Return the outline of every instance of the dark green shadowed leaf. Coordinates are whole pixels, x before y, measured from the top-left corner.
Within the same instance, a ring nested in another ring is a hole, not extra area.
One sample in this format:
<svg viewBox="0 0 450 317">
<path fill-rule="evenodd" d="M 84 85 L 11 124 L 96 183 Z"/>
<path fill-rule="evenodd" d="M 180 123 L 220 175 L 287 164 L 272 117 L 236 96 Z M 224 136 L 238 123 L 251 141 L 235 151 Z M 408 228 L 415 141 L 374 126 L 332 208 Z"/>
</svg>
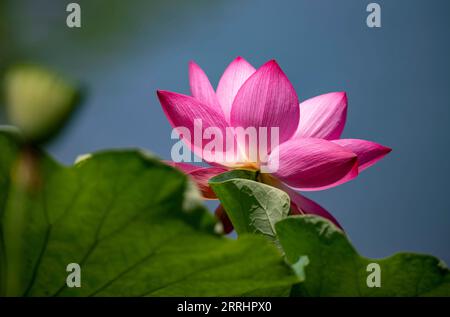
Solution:
<svg viewBox="0 0 450 317">
<path fill-rule="evenodd" d="M 431 256 L 407 253 L 400 253 L 384 259 L 370 259 L 360 256 L 350 243 L 345 235 L 330 222 L 322 218 L 311 216 L 293 216 L 281 221 L 276 225 L 279 241 L 285 252 L 289 262 L 294 263 L 302 256 L 307 255 L 310 263 L 304 268 L 306 277 L 304 282 L 294 287 L 291 295 L 310 296 L 446 296 L 450 296 L 450 272 L 441 261 Z M 367 279 L 374 270 L 366 271 L 369 263 L 377 263 L 380 268 L 380 287 L 368 288 Z"/>
<path fill-rule="evenodd" d="M 1 238 L 1 295 L 56 296 L 198 296 L 285 295 L 298 280 L 291 268 L 285 263 L 279 251 L 262 237 L 248 236 L 236 241 L 214 234 L 215 221 L 211 214 L 201 206 L 197 190 L 193 190 L 183 174 L 149 156 L 136 151 L 119 151 L 98 153 L 81 160 L 72 167 L 63 167 L 35 149 L 21 149 L 15 137 L 8 132 L 0 132 L 0 188 Z M 66 265 L 77 262 L 81 267 L 81 288 L 67 288 L 66 283 Z"/>
<path fill-rule="evenodd" d="M 279 221 L 287 217 L 290 209 L 290 201 L 288 195 L 284 192 L 271 186 L 254 181 L 256 178 L 256 173 L 251 171 L 241 170 L 236 170 L 230 172 L 224 173 L 211 179 L 209 183 L 211 187 L 219 199 L 238 234 L 251 233 L 258 233 L 263 235 L 274 241 L 276 240 L 275 224 Z"/>
</svg>

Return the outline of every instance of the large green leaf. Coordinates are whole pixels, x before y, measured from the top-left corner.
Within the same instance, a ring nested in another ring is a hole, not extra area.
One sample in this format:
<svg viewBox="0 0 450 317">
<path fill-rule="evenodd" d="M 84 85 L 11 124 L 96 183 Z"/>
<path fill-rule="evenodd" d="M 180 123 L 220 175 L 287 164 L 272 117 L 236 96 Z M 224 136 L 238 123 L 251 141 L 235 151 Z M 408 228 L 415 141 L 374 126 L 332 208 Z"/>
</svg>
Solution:
<svg viewBox="0 0 450 317">
<path fill-rule="evenodd" d="M 305 268 L 306 278 L 304 282 L 295 286 L 293 294 L 305 296 L 450 296 L 450 271 L 436 257 L 407 253 L 400 253 L 388 258 L 378 260 L 365 258 L 359 255 L 350 243 L 345 235 L 330 222 L 322 218 L 311 216 L 293 216 L 279 222 L 276 226 L 279 240 L 285 252 L 289 262 L 294 263 L 301 257 L 308 256 L 309 263 Z M 368 263 L 377 263 L 380 269 L 381 287 L 368 288 L 367 279 L 373 270 L 367 271 Z"/>
<path fill-rule="evenodd" d="M 214 218 L 199 204 L 198 193 L 181 173 L 140 152 L 132 151 L 105 152 L 92 155 L 71 167 L 63 167 L 35 149 L 24 148 L 12 133 L 0 132 L 0 195 L 1 235 L 0 290 L 2 295 L 51 296 L 91 296 L 95 295 L 148 296 L 172 295 L 185 296 L 284 295 L 298 279 L 274 246 L 261 237 L 246 236 L 236 241 L 214 234 Z M 66 265 L 77 262 L 81 267 L 81 288 L 67 288 L 66 283 Z"/>
<path fill-rule="evenodd" d="M 256 173 L 252 171 L 242 170 L 235 170 L 217 176 L 211 179 L 209 183 L 211 187 L 221 202 L 235 229 L 238 234 L 253 233 L 261 234 L 276 242 L 276 235 L 275 224 L 279 221 L 287 217 L 290 209 L 290 200 L 288 195 L 284 192 L 276 188 L 256 181 L 251 179 L 256 179 Z"/>
</svg>

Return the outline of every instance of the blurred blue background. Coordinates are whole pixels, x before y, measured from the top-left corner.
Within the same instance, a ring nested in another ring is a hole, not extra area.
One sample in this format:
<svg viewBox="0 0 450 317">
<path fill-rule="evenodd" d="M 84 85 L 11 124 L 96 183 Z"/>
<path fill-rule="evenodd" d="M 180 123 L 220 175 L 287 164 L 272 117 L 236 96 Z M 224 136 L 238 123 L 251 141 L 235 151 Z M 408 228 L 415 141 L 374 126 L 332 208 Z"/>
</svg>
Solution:
<svg viewBox="0 0 450 317">
<path fill-rule="evenodd" d="M 361 138 L 375 141 L 393 147 L 393 152 L 375 166 L 362 173 L 356 180 L 333 189 L 307 194 L 332 212 L 345 228 L 351 240 L 362 254 L 373 257 L 384 257 L 399 251 L 414 251 L 434 254 L 450 263 L 449 151 L 450 119 L 450 0 L 423 1 L 417 0 L 376 1 L 382 7 L 382 28 L 373 30 L 366 26 L 366 6 L 370 1 L 357 0 L 285 1 L 139 1 L 99 0 L 79 1 L 82 11 L 82 29 L 66 28 L 66 6 L 70 1 L 52 0 L 0 1 L 1 67 L 19 61 L 31 61 L 47 65 L 84 83 L 88 89 L 88 97 L 84 106 L 59 138 L 48 146 L 48 150 L 61 161 L 70 164 L 80 154 L 107 148 L 144 147 L 169 160 L 173 142 L 170 138 L 171 129 L 156 98 L 155 90 L 163 89 L 189 94 L 187 66 L 189 59 L 201 64 L 215 86 L 226 65 L 240 54 L 256 67 L 275 57 L 293 83 L 301 100 L 330 91 L 347 91 L 349 99 L 349 113 L 343 137 Z"/>
</svg>

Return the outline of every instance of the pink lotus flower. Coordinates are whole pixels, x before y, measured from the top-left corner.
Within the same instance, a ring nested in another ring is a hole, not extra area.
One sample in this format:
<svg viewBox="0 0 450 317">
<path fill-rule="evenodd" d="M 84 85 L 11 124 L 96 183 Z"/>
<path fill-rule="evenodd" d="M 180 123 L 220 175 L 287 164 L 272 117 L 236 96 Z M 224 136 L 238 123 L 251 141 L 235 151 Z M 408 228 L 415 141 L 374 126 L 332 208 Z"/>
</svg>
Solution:
<svg viewBox="0 0 450 317">
<path fill-rule="evenodd" d="M 319 205 L 296 191 L 317 191 L 337 186 L 350 180 L 385 156 L 392 149 L 373 142 L 359 139 L 340 139 L 346 121 L 347 97 L 344 92 L 334 92 L 318 96 L 299 103 L 297 95 L 292 85 L 277 63 L 273 60 L 266 63 L 257 70 L 243 58 L 237 57 L 227 68 L 223 74 L 215 91 L 203 70 L 192 61 L 189 66 L 189 77 L 192 96 L 165 91 L 157 92 L 162 107 L 173 128 L 184 127 L 194 130 L 194 119 L 201 119 L 204 124 L 203 129 L 210 127 L 218 127 L 224 130 L 228 127 L 279 127 L 279 146 L 271 152 L 277 152 L 278 166 L 272 173 L 261 173 L 261 181 L 281 189 L 288 193 L 291 199 L 291 214 L 315 214 L 326 218 L 340 226 L 334 217 Z M 215 161 L 210 161 L 211 167 L 201 167 L 185 163 L 170 163 L 186 173 L 197 183 L 205 198 L 212 199 L 217 198 L 207 184 L 210 178 L 233 168 L 243 168 L 259 169 L 258 162 L 246 162 L 245 159 L 234 164 L 225 164 Z M 220 205 L 215 212 L 226 225 L 227 218 Z M 189 143 L 190 148 L 202 158 L 202 143 L 199 147 Z M 272 157 L 270 152 L 267 163 L 270 170 Z"/>
</svg>

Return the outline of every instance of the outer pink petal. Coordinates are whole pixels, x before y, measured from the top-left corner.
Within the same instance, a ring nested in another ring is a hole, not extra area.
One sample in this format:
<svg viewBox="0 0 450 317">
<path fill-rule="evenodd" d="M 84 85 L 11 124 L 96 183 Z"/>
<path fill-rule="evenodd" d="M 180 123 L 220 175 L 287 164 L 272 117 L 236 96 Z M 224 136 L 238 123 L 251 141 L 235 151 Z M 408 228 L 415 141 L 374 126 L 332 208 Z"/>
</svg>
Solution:
<svg viewBox="0 0 450 317">
<path fill-rule="evenodd" d="M 227 169 L 219 167 L 213 167 L 209 168 L 203 168 L 192 171 L 187 174 L 192 177 L 201 191 L 204 198 L 209 199 L 217 199 L 216 195 L 210 187 L 208 183 L 209 179 L 213 177 L 223 173 L 227 171 Z"/>
<path fill-rule="evenodd" d="M 228 122 L 230 121 L 230 114 L 233 101 L 238 91 L 245 81 L 255 72 L 255 68 L 249 63 L 241 57 L 237 57 L 226 69 L 223 74 L 219 82 L 216 93 L 220 104 L 223 110 L 225 117 Z"/>
<path fill-rule="evenodd" d="M 207 76 L 204 72 L 195 62 L 191 61 L 189 64 L 189 79 L 191 91 L 192 96 L 202 102 L 209 105 L 217 107 L 219 110 L 220 105 L 215 92 Z"/>
<path fill-rule="evenodd" d="M 227 124 L 221 111 L 212 105 L 203 103 L 192 97 L 176 93 L 165 91 L 158 91 L 157 94 L 163 109 L 172 127 L 178 130 L 182 135 L 182 129 L 185 128 L 190 132 L 190 137 L 182 136 L 183 140 L 187 143 L 196 155 L 208 162 L 224 163 L 213 159 L 214 154 L 208 151 L 204 151 L 204 148 L 211 140 L 203 138 L 204 132 L 209 127 L 216 129 L 222 134 L 223 138 L 222 147 L 223 151 L 227 150 L 226 143 L 226 130 Z M 198 124 L 194 130 L 195 123 L 201 123 L 201 126 Z M 225 152 L 221 153 L 225 159 Z M 197 138 L 195 132 L 198 131 Z M 234 149 L 228 149 L 231 151 Z"/>
<path fill-rule="evenodd" d="M 331 141 L 348 149 L 357 155 L 358 159 L 359 172 L 364 170 L 373 165 L 380 160 L 386 155 L 392 151 L 392 149 L 388 147 L 370 141 L 358 139 L 342 139 Z"/>
<path fill-rule="evenodd" d="M 231 126 L 244 128 L 253 127 L 258 130 L 260 127 L 267 128 L 270 139 L 270 128 L 275 127 L 279 127 L 279 142 L 281 143 L 289 139 L 294 133 L 297 128 L 299 120 L 299 116 L 298 97 L 291 83 L 276 62 L 272 60 L 263 65 L 252 75 L 247 80 L 239 90 L 233 102 L 230 119 Z"/>
<path fill-rule="evenodd" d="M 216 195 L 209 186 L 208 183 L 209 179 L 215 176 L 227 171 L 227 169 L 219 167 L 201 167 L 185 163 L 179 162 L 181 163 L 175 162 L 166 162 L 167 164 L 175 167 L 179 169 L 185 173 L 192 178 L 192 179 L 197 185 L 201 192 L 203 197 L 207 199 L 217 199 Z"/>
<path fill-rule="evenodd" d="M 293 138 L 304 138 L 309 137 L 327 139 L 327 140 L 338 139 L 341 135 L 344 128 L 347 114 L 347 97 L 345 92 L 332 92 L 334 93 L 323 94 L 307 100 L 300 104 L 300 121 L 296 132 Z"/>
<path fill-rule="evenodd" d="M 304 139 L 292 139 L 282 144 L 270 154 L 267 166 L 268 171 L 272 171 L 272 174 L 289 185 L 298 189 L 306 191 L 321 190 L 336 186 L 357 177 L 358 172 L 357 155 L 347 149 L 327 140 L 311 138 Z"/>
</svg>

